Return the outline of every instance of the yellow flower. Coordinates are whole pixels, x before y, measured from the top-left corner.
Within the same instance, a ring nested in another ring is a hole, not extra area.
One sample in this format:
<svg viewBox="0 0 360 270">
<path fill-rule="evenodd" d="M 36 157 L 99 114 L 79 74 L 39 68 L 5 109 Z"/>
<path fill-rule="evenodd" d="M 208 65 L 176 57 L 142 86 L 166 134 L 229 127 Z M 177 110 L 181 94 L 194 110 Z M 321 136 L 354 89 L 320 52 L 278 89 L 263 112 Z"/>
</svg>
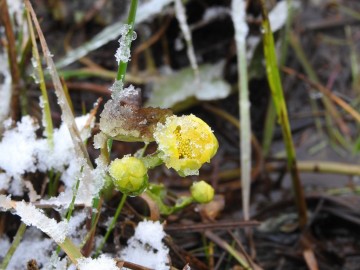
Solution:
<svg viewBox="0 0 360 270">
<path fill-rule="evenodd" d="M 161 152 L 160 157 L 168 168 L 173 168 L 182 176 L 193 175 L 197 175 L 199 169 L 205 162 L 209 162 L 211 158 L 215 155 L 218 148 L 218 142 L 209 126 L 203 121 L 197 117 L 191 114 L 186 116 L 171 116 L 167 118 L 165 124 L 159 123 L 156 128 L 154 134 L 155 139 Z"/>
<path fill-rule="evenodd" d="M 202 180 L 199 182 L 194 182 L 190 189 L 191 193 L 191 194 L 194 200 L 199 203 L 208 203 L 213 200 L 214 196 L 214 190 L 211 185 Z"/>
<path fill-rule="evenodd" d="M 146 188 L 148 184 L 148 180 L 147 169 L 141 160 L 137 158 L 128 156 L 121 159 L 116 159 L 112 161 L 109 167 L 109 175 L 113 178 L 113 182 L 116 188 L 125 194 L 132 196 L 140 195 Z"/>
</svg>

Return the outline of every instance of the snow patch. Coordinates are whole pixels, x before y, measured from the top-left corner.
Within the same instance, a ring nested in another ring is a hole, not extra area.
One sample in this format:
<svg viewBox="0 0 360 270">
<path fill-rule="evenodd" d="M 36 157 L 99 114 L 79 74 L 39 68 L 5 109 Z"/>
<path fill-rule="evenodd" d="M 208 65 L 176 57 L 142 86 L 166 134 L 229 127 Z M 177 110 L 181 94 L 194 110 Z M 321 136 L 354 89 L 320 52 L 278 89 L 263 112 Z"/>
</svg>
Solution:
<svg viewBox="0 0 360 270">
<path fill-rule="evenodd" d="M 154 222 L 152 221 L 144 221 L 140 222 L 135 230 L 135 235 L 128 240 L 128 246 L 121 251 L 120 255 L 121 259 L 154 269 L 161 270 L 166 270 L 170 269 L 169 265 L 168 258 L 169 249 L 163 244 L 162 239 L 166 236 L 162 226 L 159 221 Z"/>
<path fill-rule="evenodd" d="M 77 265 L 79 270 L 119 270 L 119 269 L 116 265 L 116 261 L 113 259 L 105 255 L 101 255 L 100 257 L 96 259 L 88 258 L 82 258 L 78 260 L 78 265 Z"/>
</svg>

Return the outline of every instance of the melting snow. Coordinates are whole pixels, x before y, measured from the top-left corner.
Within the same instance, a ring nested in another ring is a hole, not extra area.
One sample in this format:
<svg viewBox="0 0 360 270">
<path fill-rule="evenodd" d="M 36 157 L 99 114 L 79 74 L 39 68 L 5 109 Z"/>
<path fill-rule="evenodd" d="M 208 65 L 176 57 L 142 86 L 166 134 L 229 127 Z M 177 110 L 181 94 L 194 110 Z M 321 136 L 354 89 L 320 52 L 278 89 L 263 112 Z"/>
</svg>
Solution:
<svg viewBox="0 0 360 270">
<path fill-rule="evenodd" d="M 134 236 L 129 239 L 127 247 L 121 251 L 120 255 L 121 259 L 154 269 L 159 270 L 166 270 L 170 269 L 168 262 L 168 257 L 169 249 L 163 244 L 162 240 L 165 236 L 165 232 L 163 231 L 163 227 L 158 220 L 155 222 L 151 221 L 144 221 L 139 223 L 135 231 Z"/>
</svg>

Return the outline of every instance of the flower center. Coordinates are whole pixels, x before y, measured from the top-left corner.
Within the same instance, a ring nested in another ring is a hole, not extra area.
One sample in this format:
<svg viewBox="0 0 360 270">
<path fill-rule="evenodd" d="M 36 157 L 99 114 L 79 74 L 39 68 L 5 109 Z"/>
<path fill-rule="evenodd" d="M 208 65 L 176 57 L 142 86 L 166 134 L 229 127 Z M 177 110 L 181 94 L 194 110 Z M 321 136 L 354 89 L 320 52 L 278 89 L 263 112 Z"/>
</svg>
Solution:
<svg viewBox="0 0 360 270">
<path fill-rule="evenodd" d="M 175 135 L 177 140 L 177 148 L 179 156 L 179 159 L 183 159 L 190 158 L 192 157 L 192 153 L 190 145 L 190 139 L 182 137 L 181 128 L 180 126 L 177 126 L 174 132 Z"/>
</svg>

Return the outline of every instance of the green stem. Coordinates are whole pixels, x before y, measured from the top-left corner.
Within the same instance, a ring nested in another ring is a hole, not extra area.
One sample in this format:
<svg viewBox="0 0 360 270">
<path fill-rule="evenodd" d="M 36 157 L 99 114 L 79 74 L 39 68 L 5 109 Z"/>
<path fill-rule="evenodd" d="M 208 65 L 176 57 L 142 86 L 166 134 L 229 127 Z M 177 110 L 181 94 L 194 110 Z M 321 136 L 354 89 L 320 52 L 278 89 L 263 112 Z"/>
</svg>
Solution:
<svg viewBox="0 0 360 270">
<path fill-rule="evenodd" d="M 127 34 L 128 37 L 132 37 L 133 36 L 135 19 L 136 18 L 136 14 L 138 2 L 138 0 L 132 0 L 129 12 L 127 24 L 131 27 L 130 28 Z M 120 61 L 118 69 L 117 78 L 117 80 L 122 80 L 120 81 L 124 82 L 127 68 L 127 62 L 121 61 Z M 132 38 L 130 38 L 130 41 L 129 46 L 131 46 L 131 42 Z"/>
<path fill-rule="evenodd" d="M 68 238 L 65 238 L 64 242 L 60 243 L 57 243 L 75 265 L 77 264 L 77 260 L 83 257 L 79 248 L 67 237 Z"/>
<path fill-rule="evenodd" d="M 262 144 L 263 154 L 266 158 L 268 156 L 273 138 L 276 122 L 276 112 L 275 108 L 274 103 L 271 96 L 268 104 L 265 122 L 264 130 L 263 135 L 264 133 Z M 287 6 L 288 14 L 286 22 L 284 29 L 282 29 L 280 42 L 281 46 L 279 65 L 284 66 L 287 58 L 288 52 L 289 38 L 289 34 L 291 31 L 291 25 L 293 21 L 293 5 L 292 0 L 287 0 Z"/>
<path fill-rule="evenodd" d="M 116 223 L 120 213 L 122 209 L 127 198 L 127 195 L 125 194 L 124 193 L 119 204 L 116 211 L 115 215 L 112 220 L 104 237 L 100 245 L 97 249 L 95 255 L 95 257 L 98 257 L 101 251 L 109 236 L 115 226 Z"/>
<path fill-rule="evenodd" d="M 274 41 L 268 16 L 264 0 L 260 0 L 262 8 L 262 14 L 263 20 L 262 25 L 264 32 L 264 53 L 266 60 L 266 69 L 270 88 L 277 114 L 282 130 L 287 156 L 288 168 L 289 168 L 292 180 L 292 184 L 295 195 L 295 202 L 297 207 L 299 218 L 299 224 L 302 229 L 307 225 L 307 208 L 303 190 L 301 184 L 298 170 L 296 162 L 296 153 L 292 138 L 287 109 L 280 77 L 277 61 Z"/>
<path fill-rule="evenodd" d="M 6 269 L 10 261 L 20 242 L 26 230 L 26 225 L 23 223 L 22 222 L 18 229 L 14 239 L 11 246 L 10 247 L 3 260 L 2 264 L 0 265 L 0 269 Z"/>
</svg>

